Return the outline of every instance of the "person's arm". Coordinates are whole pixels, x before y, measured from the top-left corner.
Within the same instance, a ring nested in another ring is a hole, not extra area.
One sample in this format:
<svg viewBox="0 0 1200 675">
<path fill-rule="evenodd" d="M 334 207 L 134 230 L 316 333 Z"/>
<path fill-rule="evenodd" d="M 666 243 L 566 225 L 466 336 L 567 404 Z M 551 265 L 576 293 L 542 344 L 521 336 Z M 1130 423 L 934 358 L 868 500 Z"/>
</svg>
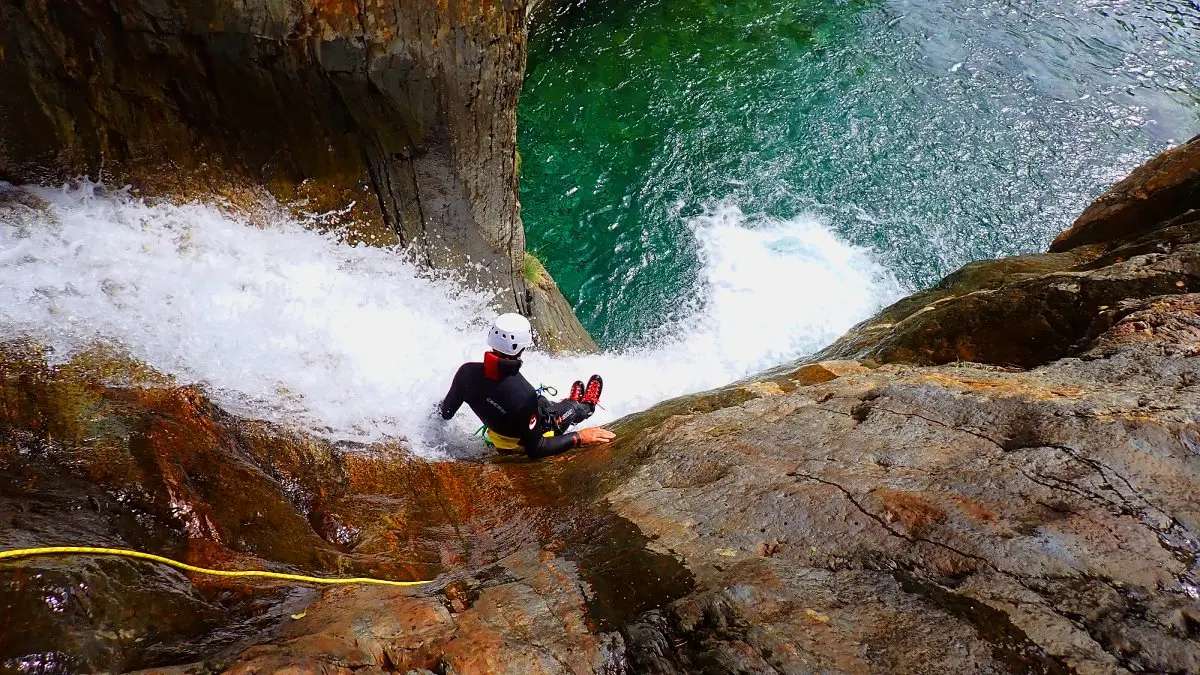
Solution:
<svg viewBox="0 0 1200 675">
<path fill-rule="evenodd" d="M 440 404 L 440 412 L 443 419 L 448 420 L 452 418 L 463 403 L 465 395 L 463 383 L 463 372 L 466 365 L 464 364 L 455 375 L 450 389 L 446 396 Z"/>
<path fill-rule="evenodd" d="M 580 438 L 578 433 L 572 432 L 564 435 L 547 437 L 539 436 L 522 444 L 528 456 L 533 459 L 538 459 L 563 453 L 580 445 Z"/>
<path fill-rule="evenodd" d="M 531 439 L 523 444 L 529 457 L 535 459 L 560 454 L 577 446 L 609 443 L 615 438 L 615 434 L 605 429 L 597 427 L 583 429 L 578 432 L 571 432 L 561 436 L 545 437 L 539 437 L 535 440 Z"/>
</svg>

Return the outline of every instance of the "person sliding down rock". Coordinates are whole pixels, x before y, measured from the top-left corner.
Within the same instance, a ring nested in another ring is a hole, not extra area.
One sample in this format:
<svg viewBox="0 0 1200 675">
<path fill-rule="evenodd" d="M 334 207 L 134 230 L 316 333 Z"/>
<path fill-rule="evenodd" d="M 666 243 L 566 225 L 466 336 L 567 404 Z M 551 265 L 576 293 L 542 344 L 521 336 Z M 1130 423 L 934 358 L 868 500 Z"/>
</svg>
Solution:
<svg viewBox="0 0 1200 675">
<path fill-rule="evenodd" d="M 532 329 L 527 319 L 519 314 L 509 313 L 498 317 L 489 331 L 487 341 L 490 348 L 482 362 L 465 363 L 458 370 L 448 393 L 440 405 L 441 417 L 450 420 L 465 402 L 486 426 L 485 441 L 503 452 L 524 452 L 532 459 L 559 454 L 577 446 L 609 443 L 616 435 L 603 428 L 586 428 L 576 432 L 567 432 L 568 427 L 581 423 L 592 415 L 599 400 L 603 384 L 599 375 L 592 375 L 586 386 L 580 380 L 573 383 L 569 397 L 559 402 L 548 401 L 520 373 L 522 352 L 532 345 Z"/>
</svg>

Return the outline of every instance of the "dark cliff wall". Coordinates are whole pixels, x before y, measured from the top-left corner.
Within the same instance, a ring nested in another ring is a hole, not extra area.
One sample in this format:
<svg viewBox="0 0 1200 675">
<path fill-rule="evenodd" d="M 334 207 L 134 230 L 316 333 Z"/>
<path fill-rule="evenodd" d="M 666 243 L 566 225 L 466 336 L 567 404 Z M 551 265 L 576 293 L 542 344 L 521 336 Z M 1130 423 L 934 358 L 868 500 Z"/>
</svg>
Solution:
<svg viewBox="0 0 1200 675">
<path fill-rule="evenodd" d="M 315 213 L 353 206 L 351 236 L 373 244 L 414 244 L 430 266 L 459 268 L 501 289 L 504 308 L 530 311 L 522 269 L 524 246 L 515 168 L 516 107 L 526 59 L 526 1 L 262 0 L 228 3 L 211 0 L 0 0 L 0 177 L 15 182 L 41 182 L 84 174 L 131 182 L 149 194 L 211 194 L 238 185 L 266 185 L 276 197 Z"/>
</svg>

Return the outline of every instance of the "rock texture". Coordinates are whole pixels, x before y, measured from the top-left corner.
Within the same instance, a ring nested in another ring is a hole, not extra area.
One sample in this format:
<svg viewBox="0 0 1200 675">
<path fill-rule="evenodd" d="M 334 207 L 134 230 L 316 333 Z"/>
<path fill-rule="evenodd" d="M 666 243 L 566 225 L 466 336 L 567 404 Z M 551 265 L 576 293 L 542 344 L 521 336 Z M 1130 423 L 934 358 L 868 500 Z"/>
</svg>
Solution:
<svg viewBox="0 0 1200 675">
<path fill-rule="evenodd" d="M 951 672 L 1194 672 L 1199 666 L 1200 504 L 1195 497 L 1200 463 L 1195 447 L 1196 390 L 1182 383 L 1196 376 L 1187 358 L 1200 347 L 1196 295 L 1169 304 L 1151 299 L 1141 309 L 1159 316 L 1182 309 L 1191 330 L 1114 349 L 1109 338 L 1129 331 L 1118 324 L 1090 360 L 1066 360 L 1033 372 L 1005 372 L 977 365 L 919 369 L 893 366 L 762 398 L 702 415 L 679 418 L 640 442 L 647 461 L 607 498 L 617 512 L 637 524 L 655 543 L 680 555 L 704 591 L 642 617 L 626 629 L 632 672 L 789 672 L 806 669 L 851 672 L 927 672 L 937 663 Z M 1138 354 L 1148 341 L 1175 352 L 1158 360 Z"/>
<path fill-rule="evenodd" d="M 1156 224 L 1169 222 L 1174 218 L 1196 208 L 1200 198 L 1200 135 L 1178 147 L 1166 152 L 1138 169 L 1095 202 L 1079 217 L 1071 227 L 1056 238 L 1051 247 L 1051 251 L 1066 251 L 1083 245 L 1115 241 L 1136 232 L 1146 232 Z"/>
<path fill-rule="evenodd" d="M 180 197 L 222 195 L 243 201 L 263 187 L 321 227 L 339 229 L 351 239 L 379 245 L 411 244 L 429 266 L 461 270 L 470 278 L 499 289 L 502 309 L 530 312 L 523 275 L 524 234 L 519 212 L 516 170 L 516 108 L 525 65 L 527 16 L 524 0 L 436 3 L 368 0 L 364 2 L 251 0 L 233 4 L 211 0 L 162 3 L 155 0 L 32 2 L 5 0 L 0 1 L 0 156 L 0 179 L 16 182 L 43 182 L 86 174 L 113 182 L 130 182 L 147 194 Z"/>
<path fill-rule="evenodd" d="M 1195 288 L 1200 221 L 1185 213 L 1072 251 L 969 266 L 929 293 L 896 305 L 831 348 L 867 356 L 796 363 L 714 392 L 673 400 L 616 423 L 617 443 L 541 461 L 422 462 L 406 456 L 400 444 L 343 448 L 226 415 L 191 388 L 180 388 L 112 355 L 92 355 L 53 369 L 30 347 L 6 345 L 0 390 L 0 547 L 103 542 L 172 554 L 202 564 L 383 575 L 395 578 L 438 577 L 419 589 L 352 588 L 318 591 L 206 579 L 115 559 L 49 557 L 0 563 L 0 668 L 11 673 L 147 669 L 157 673 L 929 673 L 1192 673 L 1200 671 L 1200 299 Z"/>
</svg>

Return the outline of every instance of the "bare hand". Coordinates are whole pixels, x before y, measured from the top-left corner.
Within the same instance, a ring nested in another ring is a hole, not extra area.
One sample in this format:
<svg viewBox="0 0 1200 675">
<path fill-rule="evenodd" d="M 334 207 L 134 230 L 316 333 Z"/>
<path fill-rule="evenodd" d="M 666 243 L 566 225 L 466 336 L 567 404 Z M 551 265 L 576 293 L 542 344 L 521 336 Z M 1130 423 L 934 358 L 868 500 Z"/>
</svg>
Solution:
<svg viewBox="0 0 1200 675">
<path fill-rule="evenodd" d="M 589 428 L 581 429 L 578 432 L 581 441 L 581 445 L 606 444 L 612 441 L 616 436 L 612 431 L 598 427 L 593 427 Z"/>
</svg>

